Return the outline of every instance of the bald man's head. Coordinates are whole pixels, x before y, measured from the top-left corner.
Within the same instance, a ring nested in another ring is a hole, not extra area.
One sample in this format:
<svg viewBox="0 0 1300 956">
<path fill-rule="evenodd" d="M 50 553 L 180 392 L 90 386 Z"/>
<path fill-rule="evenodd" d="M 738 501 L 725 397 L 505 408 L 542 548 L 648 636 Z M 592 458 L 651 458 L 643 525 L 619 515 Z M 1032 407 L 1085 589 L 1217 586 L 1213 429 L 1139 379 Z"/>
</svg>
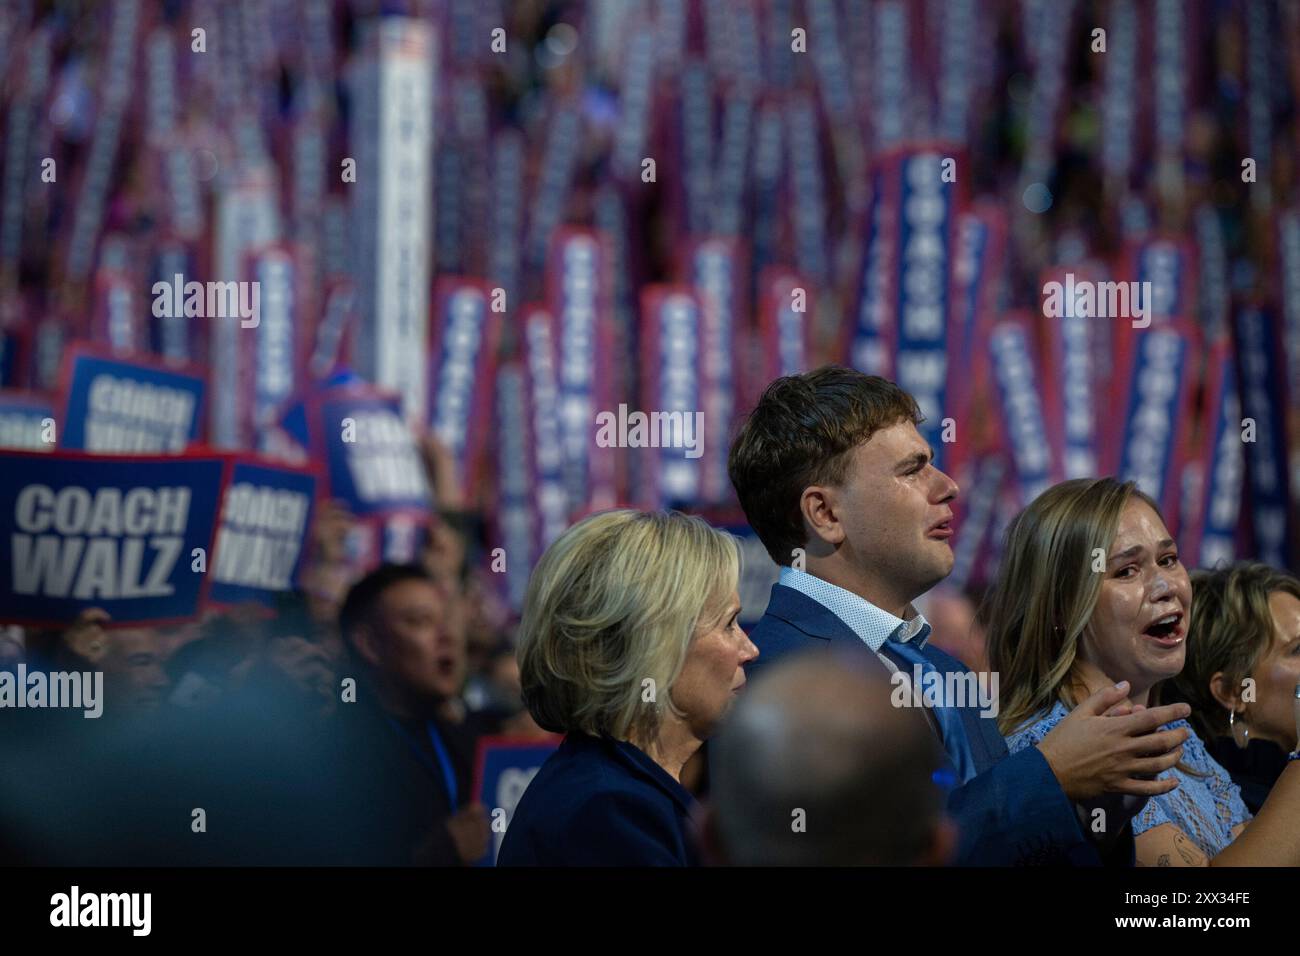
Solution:
<svg viewBox="0 0 1300 956">
<path fill-rule="evenodd" d="M 725 862 L 737 865 L 907 865 L 946 862 L 954 837 L 942 814 L 943 794 L 932 778 L 940 763 L 938 744 L 919 710 L 891 706 L 891 684 L 881 672 L 868 670 L 862 660 L 815 652 L 781 662 L 749 686 L 711 747 L 710 836 Z"/>
</svg>

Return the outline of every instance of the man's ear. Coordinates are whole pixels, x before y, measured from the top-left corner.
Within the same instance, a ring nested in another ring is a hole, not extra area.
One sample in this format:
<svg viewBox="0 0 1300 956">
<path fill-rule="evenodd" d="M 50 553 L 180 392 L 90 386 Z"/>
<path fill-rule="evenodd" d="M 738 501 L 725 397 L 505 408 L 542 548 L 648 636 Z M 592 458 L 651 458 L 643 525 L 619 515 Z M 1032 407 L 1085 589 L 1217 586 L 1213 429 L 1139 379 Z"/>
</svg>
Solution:
<svg viewBox="0 0 1300 956">
<path fill-rule="evenodd" d="M 367 665 L 371 667 L 377 667 L 382 664 L 377 641 L 372 627 L 367 623 L 360 623 L 353 627 L 351 635 L 352 644 L 359 658 Z"/>
<path fill-rule="evenodd" d="M 1240 687 L 1230 682 L 1227 675 L 1222 670 L 1213 674 L 1209 682 L 1209 688 L 1216 701 L 1228 711 L 1236 711 L 1240 701 Z"/>
<path fill-rule="evenodd" d="M 810 552 L 815 549 L 826 552 L 844 541 L 845 533 L 837 512 L 838 499 L 834 489 L 824 486 L 809 486 L 802 492 L 800 500 L 800 509 L 809 531 L 808 543 Z M 819 543 L 830 547 L 818 548 Z"/>
</svg>

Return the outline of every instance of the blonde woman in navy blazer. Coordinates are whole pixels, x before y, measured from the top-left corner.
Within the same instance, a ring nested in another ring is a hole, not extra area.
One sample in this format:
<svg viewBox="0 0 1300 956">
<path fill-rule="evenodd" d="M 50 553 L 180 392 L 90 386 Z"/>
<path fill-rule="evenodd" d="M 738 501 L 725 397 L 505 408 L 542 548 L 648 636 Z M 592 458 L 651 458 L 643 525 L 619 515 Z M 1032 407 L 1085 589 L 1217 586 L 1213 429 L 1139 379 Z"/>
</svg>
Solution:
<svg viewBox="0 0 1300 956">
<path fill-rule="evenodd" d="M 524 700 L 538 725 L 567 736 L 529 785 L 508 824 L 497 865 L 608 866 L 691 865 L 698 863 L 692 825 L 693 799 L 680 782 L 682 767 L 714 730 L 745 681 L 743 666 L 759 653 L 739 625 L 739 554 L 735 539 L 698 518 L 681 514 L 618 510 L 590 516 L 569 529 L 544 553 L 530 580 L 517 650 Z"/>
</svg>

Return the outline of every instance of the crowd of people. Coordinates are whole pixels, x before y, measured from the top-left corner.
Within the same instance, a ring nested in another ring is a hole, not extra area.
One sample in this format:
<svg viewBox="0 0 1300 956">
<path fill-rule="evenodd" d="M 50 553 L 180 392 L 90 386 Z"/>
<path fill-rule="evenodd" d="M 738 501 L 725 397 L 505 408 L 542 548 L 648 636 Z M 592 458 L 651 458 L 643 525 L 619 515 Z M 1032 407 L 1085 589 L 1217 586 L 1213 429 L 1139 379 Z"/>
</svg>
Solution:
<svg viewBox="0 0 1300 956">
<path fill-rule="evenodd" d="M 0 679 L 20 672 L 102 678 L 101 712 L 0 705 L 0 863 L 59 865 L 1134 865 L 1300 864 L 1296 774 L 1300 601 L 1291 487 L 1300 477 L 1300 2 L 1147 3 L 1125 0 L 293 0 L 275 3 L 8 3 L 0 41 L 0 453 L 91 452 L 131 466 L 144 445 L 79 442 L 67 357 L 86 348 L 140 371 L 194 373 L 193 421 L 168 454 L 251 456 L 311 475 L 313 515 L 292 584 L 271 606 L 194 599 L 199 619 L 150 627 L 87 601 L 66 627 L 0 626 Z M 347 386 L 393 408 L 386 452 L 322 453 L 323 397 Z M 406 459 L 402 419 L 420 444 L 428 506 L 342 500 L 353 461 Z M 554 748 L 517 801 L 506 808 L 477 791 L 490 737 Z M 258 290 L 264 320 L 209 307 L 182 287 Z M 1077 287 L 1113 289 L 1115 310 L 1051 299 Z M 691 434 L 634 435 L 640 419 L 703 423 Z M 0 534 L 0 566 L 19 552 Z"/>
<path fill-rule="evenodd" d="M 761 621 L 747 632 L 740 625 L 738 541 L 695 515 L 622 509 L 591 514 L 562 533 L 533 571 L 518 628 L 509 628 L 467 572 L 473 525 L 436 442 L 425 443 L 426 465 L 444 508 L 417 564 L 386 564 L 353 582 L 330 568 L 347 514 L 323 508 L 304 585 L 270 615 L 225 614 L 177 629 L 114 629 L 92 608 L 63 632 L 9 631 L 4 665 L 104 673 L 103 718 L 40 709 L 5 713 L 0 849 L 8 862 L 152 864 L 256 863 L 466 865 L 482 859 L 491 842 L 494 812 L 471 793 L 475 740 L 493 734 L 561 740 L 507 819 L 497 865 L 885 864 L 1300 865 L 1300 779 L 1294 699 L 1300 676 L 1300 582 L 1286 572 L 1249 561 L 1189 575 L 1155 502 L 1131 484 L 1104 477 L 1061 482 L 1034 500 L 1009 526 L 998 576 L 957 645 L 982 642 L 990 669 L 978 675 L 940 647 L 933 624 L 915 608 L 952 570 L 951 505 L 962 492 L 932 461 L 913 398 L 890 381 L 838 366 L 774 380 L 732 443 L 728 471 L 748 520 L 781 570 Z"/>
</svg>

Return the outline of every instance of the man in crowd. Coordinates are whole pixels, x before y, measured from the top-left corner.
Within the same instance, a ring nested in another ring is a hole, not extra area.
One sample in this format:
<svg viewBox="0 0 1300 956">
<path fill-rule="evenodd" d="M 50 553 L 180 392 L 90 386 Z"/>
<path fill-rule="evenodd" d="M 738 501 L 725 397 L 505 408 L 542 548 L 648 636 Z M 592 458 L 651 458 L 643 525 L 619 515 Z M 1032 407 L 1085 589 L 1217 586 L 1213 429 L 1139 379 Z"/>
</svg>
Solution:
<svg viewBox="0 0 1300 956">
<path fill-rule="evenodd" d="M 482 731 L 459 699 L 466 668 L 464 636 L 447 615 L 447 596 L 422 567 L 411 565 L 383 565 L 353 586 L 344 602 L 339 619 L 349 659 L 342 676 L 355 678 L 355 702 L 345 696 L 337 714 L 347 728 L 344 758 L 357 774 L 376 788 L 374 810 L 390 821 L 410 855 L 400 862 L 424 865 L 469 864 L 485 854 L 490 834 L 486 810 L 470 794 L 474 742 Z"/>
</svg>

